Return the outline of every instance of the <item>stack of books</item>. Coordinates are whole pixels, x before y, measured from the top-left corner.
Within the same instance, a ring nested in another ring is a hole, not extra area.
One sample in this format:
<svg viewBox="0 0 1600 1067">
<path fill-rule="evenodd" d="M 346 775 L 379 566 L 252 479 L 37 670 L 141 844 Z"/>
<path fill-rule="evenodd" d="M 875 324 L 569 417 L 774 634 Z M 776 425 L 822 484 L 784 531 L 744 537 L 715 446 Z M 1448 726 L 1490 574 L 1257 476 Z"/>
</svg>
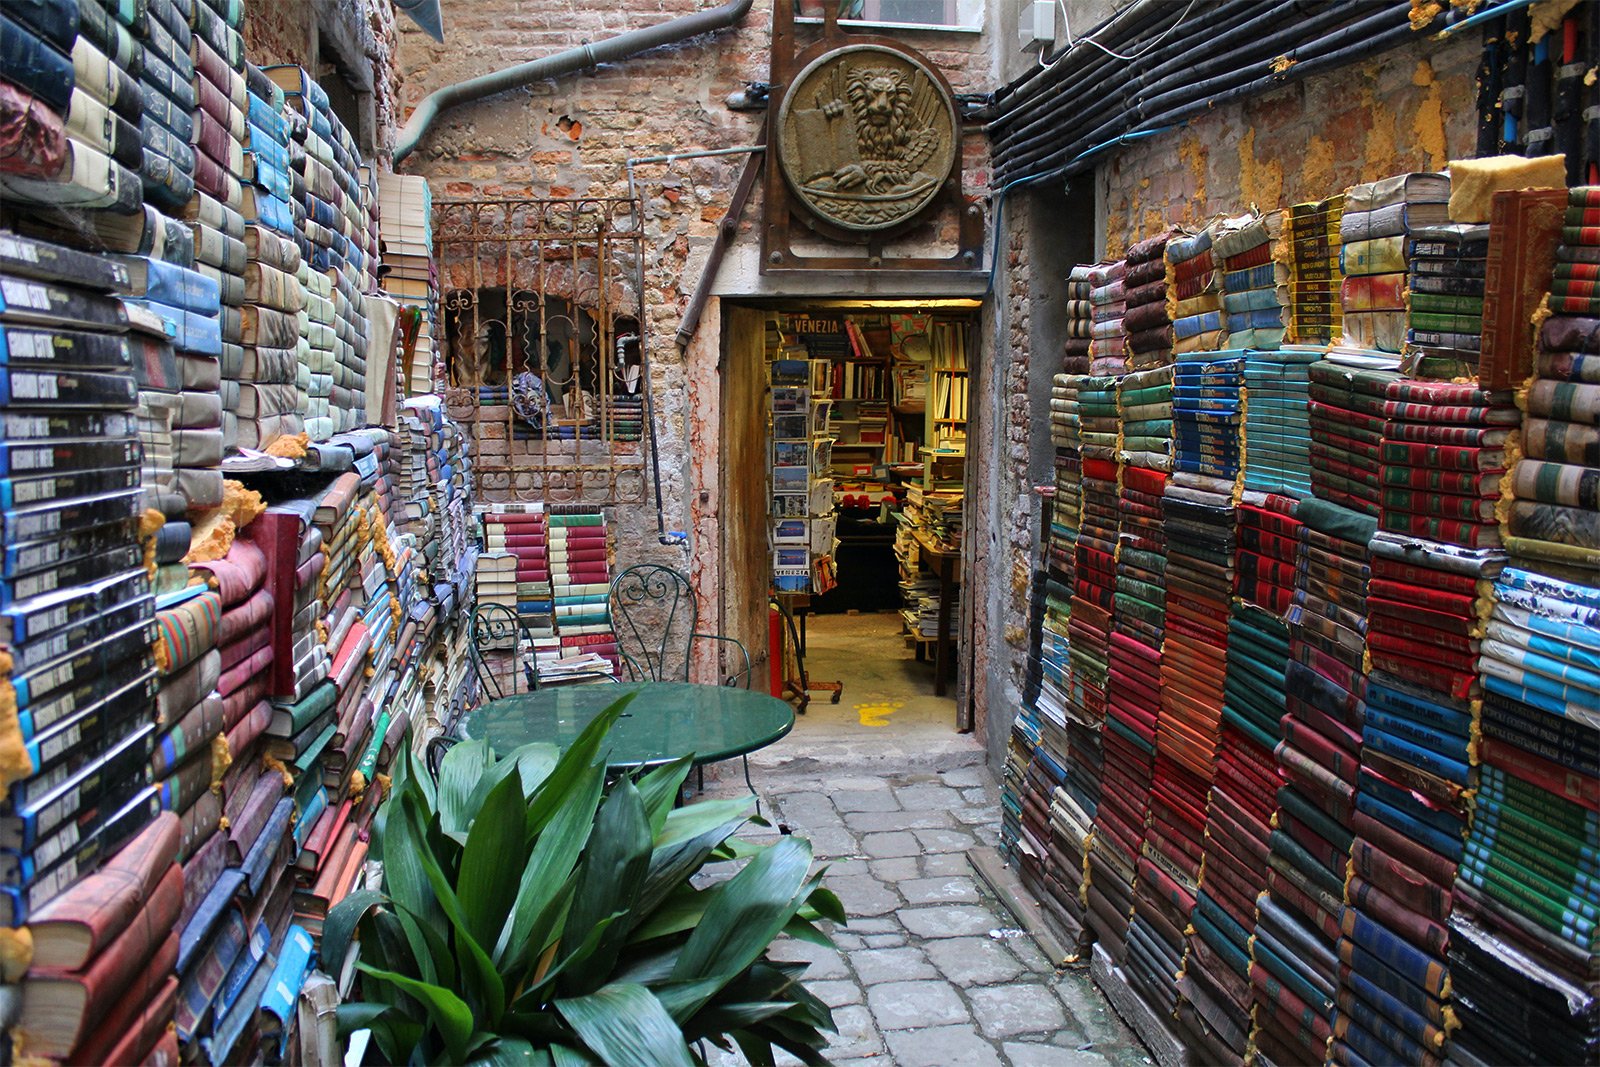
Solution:
<svg viewBox="0 0 1600 1067">
<path fill-rule="evenodd" d="M 1214 240 L 1214 252 L 1221 260 L 1224 308 L 1229 333 L 1222 347 L 1229 349 L 1277 349 L 1285 340 L 1290 271 L 1289 266 L 1277 258 L 1277 250 L 1282 237 L 1284 218 L 1282 211 L 1271 211 L 1264 215 L 1243 216 L 1223 223 Z"/>
<path fill-rule="evenodd" d="M 7 925 L 17 927 L 103 863 L 150 822 L 161 806 L 147 770 L 156 731 L 152 710 L 157 632 L 137 524 L 142 505 L 133 362 L 147 347 L 123 334 L 134 310 L 116 297 L 133 286 L 125 265 L 8 234 L 0 242 L 0 329 L 8 353 L 0 409 L 4 550 L 0 566 L 0 640 L 7 668 L 0 684 L 20 729 L 23 760 L 3 777 L 8 793 L 0 828 L 4 841 L 4 905 Z M 182 901 L 181 874 L 171 873 L 158 915 L 167 923 L 121 937 L 126 921 L 51 970 L 48 955 L 23 987 L 21 1026 L 41 1036 L 34 1048 L 59 1057 L 122 1040 L 99 1025 L 134 980 L 148 983 L 140 1004 L 168 982 L 175 953 L 161 950 Z M 147 1053 L 166 1017 L 141 1033 L 135 1058 Z M 148 354 L 171 361 L 171 347 L 157 342 Z"/>
<path fill-rule="evenodd" d="M 366 424 L 365 376 L 369 327 L 362 295 L 370 286 L 377 259 L 369 236 L 373 193 L 359 182 L 359 149 L 331 107 L 325 91 L 302 69 L 292 66 L 270 66 L 263 73 L 284 91 L 291 120 L 291 138 L 304 148 L 304 155 L 290 154 L 299 164 L 296 175 L 303 183 L 304 232 L 309 246 L 309 272 L 323 283 L 303 279 L 327 305 L 311 300 L 313 354 L 306 426 L 313 440 Z"/>
<path fill-rule="evenodd" d="M 1342 335 L 1342 304 L 1340 294 L 1341 221 L 1345 196 L 1341 193 L 1321 201 L 1296 204 L 1290 209 L 1289 230 L 1291 266 L 1290 291 L 1290 334 L 1296 342 L 1307 345 L 1326 344 Z"/>
<path fill-rule="evenodd" d="M 1340 227 L 1342 280 L 1341 294 L 1344 345 L 1396 353 L 1402 351 L 1407 335 L 1407 306 L 1406 299 L 1408 235 L 1419 230 L 1448 223 L 1449 178 L 1446 174 L 1412 173 L 1351 187 L 1346 192 Z"/>
<path fill-rule="evenodd" d="M 243 236 L 248 263 L 245 274 L 249 306 L 244 315 L 243 358 L 237 366 L 225 367 L 225 378 L 236 381 L 237 401 L 229 410 L 238 414 L 234 441 L 241 448 L 268 450 L 279 437 L 302 433 L 303 374 L 310 371 L 301 363 L 299 314 L 310 309 L 300 276 L 303 260 L 300 245 L 259 221 L 249 225 Z M 269 197 L 277 204 L 286 204 L 292 194 L 289 154 L 289 128 L 282 91 L 254 67 L 248 67 L 246 176 L 253 197 Z"/>
<path fill-rule="evenodd" d="M 513 563 L 502 572 L 511 578 L 512 608 L 531 639 L 536 660 L 559 658 L 560 643 L 556 636 L 555 608 L 551 586 L 552 571 L 550 555 L 548 518 L 542 504 L 526 505 L 489 505 L 482 515 L 485 553 L 509 555 Z M 478 602 L 483 603 L 483 587 L 480 580 Z M 480 556 L 480 576 L 486 556 Z"/>
<path fill-rule="evenodd" d="M 1408 247 L 1409 315 L 1404 368 L 1419 379 L 1448 379 L 1476 376 L 1482 344 L 1485 281 L 1490 233 L 1489 224 L 1451 224 L 1420 228 L 1411 234 Z"/>
<path fill-rule="evenodd" d="M 434 393 L 436 352 L 434 332 L 438 320 L 436 268 L 433 261 L 432 200 L 429 184 L 422 176 L 385 173 L 379 177 L 379 231 L 383 249 L 381 287 L 405 307 L 416 307 L 423 312 L 416 338 L 414 354 L 403 384 L 407 396 Z"/>
<path fill-rule="evenodd" d="M 594 652 L 607 660 L 614 671 L 620 669 L 616 637 L 612 627 L 609 607 L 610 575 L 607 523 L 601 508 L 581 505 L 554 505 L 548 508 L 550 579 L 562 656 Z"/>
</svg>

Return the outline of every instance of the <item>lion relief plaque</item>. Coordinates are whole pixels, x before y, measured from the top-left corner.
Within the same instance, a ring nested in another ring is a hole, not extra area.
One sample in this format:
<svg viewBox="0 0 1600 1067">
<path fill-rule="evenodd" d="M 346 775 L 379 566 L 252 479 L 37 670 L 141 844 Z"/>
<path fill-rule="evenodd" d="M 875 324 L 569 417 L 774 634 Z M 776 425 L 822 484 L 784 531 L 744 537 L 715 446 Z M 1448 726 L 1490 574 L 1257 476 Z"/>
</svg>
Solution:
<svg viewBox="0 0 1600 1067">
<path fill-rule="evenodd" d="M 933 202 L 956 163 L 958 125 L 953 102 L 939 80 L 917 59 L 881 45 L 860 44 L 842 47 L 816 58 L 799 73 L 782 103 L 778 117 L 780 168 L 795 197 L 820 219 L 846 230 L 867 234 L 892 229 L 913 219 Z"/>
</svg>

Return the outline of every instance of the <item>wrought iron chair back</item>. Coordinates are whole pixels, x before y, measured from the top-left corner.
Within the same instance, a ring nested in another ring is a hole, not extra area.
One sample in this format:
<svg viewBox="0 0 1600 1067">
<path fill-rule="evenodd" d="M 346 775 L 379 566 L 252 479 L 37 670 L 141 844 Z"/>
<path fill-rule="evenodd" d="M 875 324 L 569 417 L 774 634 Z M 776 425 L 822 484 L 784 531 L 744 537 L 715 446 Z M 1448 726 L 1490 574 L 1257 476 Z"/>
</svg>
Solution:
<svg viewBox="0 0 1600 1067">
<path fill-rule="evenodd" d="M 529 662 L 523 625 L 514 611 L 502 604 L 483 604 L 475 607 L 472 615 L 471 636 L 471 656 L 484 699 L 498 699 L 537 688 L 536 680 Z M 495 654 L 509 652 L 509 670 L 504 677 L 494 669 Z M 519 676 L 525 679 L 526 688 L 519 688 L 518 681 Z"/>
<path fill-rule="evenodd" d="M 632 681 L 689 681 L 693 643 L 698 640 L 717 642 L 729 660 L 726 666 L 718 669 L 721 684 L 750 687 L 751 664 L 747 650 L 735 639 L 698 631 L 698 608 L 688 579 L 680 572 L 660 564 L 641 564 L 625 569 L 613 580 L 609 596 L 613 627 L 623 665 Z"/>
</svg>

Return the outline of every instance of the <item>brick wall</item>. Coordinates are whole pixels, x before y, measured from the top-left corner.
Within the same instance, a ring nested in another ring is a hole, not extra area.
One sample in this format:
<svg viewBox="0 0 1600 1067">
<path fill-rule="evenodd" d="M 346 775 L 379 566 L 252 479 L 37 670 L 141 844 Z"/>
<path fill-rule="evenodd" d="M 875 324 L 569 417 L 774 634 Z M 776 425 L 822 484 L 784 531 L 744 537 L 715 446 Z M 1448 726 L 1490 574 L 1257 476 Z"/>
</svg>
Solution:
<svg viewBox="0 0 1600 1067">
<path fill-rule="evenodd" d="M 626 159 L 752 144 L 760 134 L 764 114 L 732 111 L 724 103 L 731 92 L 768 78 L 771 0 L 759 0 L 740 25 L 589 71 L 533 84 L 445 112 L 400 170 L 426 175 L 436 197 L 606 197 L 627 195 Z M 690 531 L 690 551 L 657 545 L 654 506 L 618 508 L 619 565 L 656 561 L 693 571 L 706 619 L 718 619 L 720 589 L 738 576 L 718 575 L 718 458 L 720 451 L 719 313 L 714 303 L 687 360 L 672 342 L 746 158 L 734 156 L 638 166 L 646 248 L 645 302 L 668 529 Z M 710 7 L 712 0 L 654 0 L 612 9 L 570 0 L 509 0 L 489 5 L 473 0 L 443 0 L 447 42 L 441 45 L 402 22 L 398 53 L 406 112 L 428 93 L 455 82 Z M 993 86 L 985 37 L 970 34 L 914 32 L 904 38 L 938 65 L 957 92 L 985 91 Z M 857 297 L 847 278 L 823 277 L 786 283 L 744 276 L 718 288 L 722 297 L 816 293 Z M 986 144 L 976 127 L 963 137 L 963 159 L 968 195 L 982 194 L 988 177 Z M 762 209 L 758 185 L 728 262 L 752 263 Z M 934 225 L 919 237 L 931 242 L 942 236 Z"/>
</svg>

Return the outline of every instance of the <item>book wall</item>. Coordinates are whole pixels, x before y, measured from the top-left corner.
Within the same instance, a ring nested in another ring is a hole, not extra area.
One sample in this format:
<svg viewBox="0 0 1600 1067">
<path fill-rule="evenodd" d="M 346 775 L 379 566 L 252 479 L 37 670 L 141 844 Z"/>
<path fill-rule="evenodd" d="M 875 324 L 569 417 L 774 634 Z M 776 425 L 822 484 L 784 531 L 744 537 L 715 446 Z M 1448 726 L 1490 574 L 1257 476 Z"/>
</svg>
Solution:
<svg viewBox="0 0 1600 1067">
<path fill-rule="evenodd" d="M 0 115 L 27 126 L 31 149 L 0 158 L 0 328 L 8 354 L 4 449 L 6 672 L 18 751 L 8 776 L 6 874 L 0 881 L 12 927 L 26 926 L 39 947 L 18 986 L 12 1049 L 73 1062 L 230 1061 L 281 1055 L 327 908 L 364 878 L 365 835 L 394 754 L 414 723 L 417 744 L 472 697 L 461 619 L 472 594 L 471 468 L 464 437 L 432 396 L 407 400 L 392 426 L 369 426 L 369 384 L 392 374 L 392 321 L 376 288 L 375 180 L 317 84 L 296 67 L 254 68 L 245 57 L 238 3 L 161 1 L 135 5 L 13 5 L 1 13 Z"/>
<path fill-rule="evenodd" d="M 1003 844 L 1063 937 L 1093 939 L 1096 979 L 1127 988 L 1144 1012 L 1130 1018 L 1154 1045 L 1179 1044 L 1204 1063 L 1578 1062 L 1600 1045 L 1593 890 L 1600 676 L 1592 670 L 1600 586 L 1600 461 L 1587 348 L 1600 312 L 1594 293 L 1593 189 L 1496 190 L 1444 173 L 1373 181 L 1289 211 L 1229 218 L 1164 241 L 1173 359 L 1167 382 L 1136 363 L 1162 336 L 1160 318 L 1128 287 L 1151 242 L 1130 246 L 1126 260 L 1076 268 L 1066 282 L 1069 342 L 1050 408 L 1058 476 L 1041 553 L 1039 679 L 1012 735 L 1002 819 Z M 1521 351 L 1494 334 L 1529 289 L 1550 294 Z M 1072 594 L 1065 612 L 1057 591 L 1070 543 Z"/>
<path fill-rule="evenodd" d="M 383 249 L 381 287 L 403 307 L 415 309 L 418 315 L 410 365 L 400 368 L 405 395 L 433 394 L 442 380 L 436 362 L 437 352 L 434 337 L 438 322 L 437 269 L 433 259 L 433 239 L 431 221 L 432 196 L 425 177 L 384 173 L 379 176 L 379 231 Z"/>
</svg>

